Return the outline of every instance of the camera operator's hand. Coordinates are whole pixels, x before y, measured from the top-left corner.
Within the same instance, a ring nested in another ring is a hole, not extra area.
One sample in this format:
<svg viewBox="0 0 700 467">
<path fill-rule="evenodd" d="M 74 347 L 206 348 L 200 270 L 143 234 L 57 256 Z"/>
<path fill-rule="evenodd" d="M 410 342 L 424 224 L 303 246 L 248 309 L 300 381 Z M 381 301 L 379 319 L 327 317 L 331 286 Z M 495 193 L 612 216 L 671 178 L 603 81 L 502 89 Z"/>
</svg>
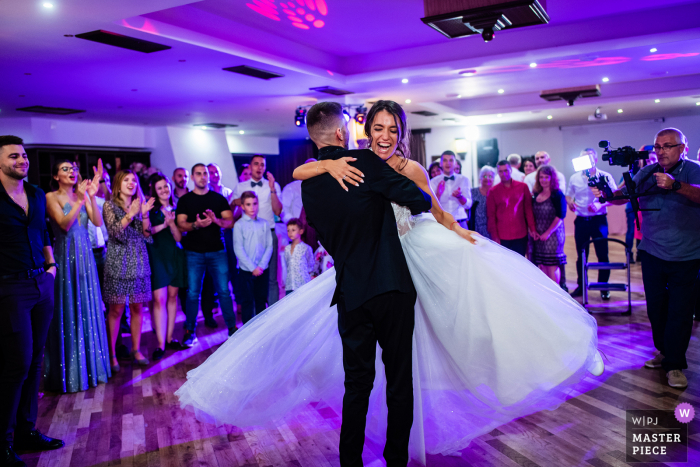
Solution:
<svg viewBox="0 0 700 467">
<path fill-rule="evenodd" d="M 656 180 L 657 186 L 660 188 L 670 190 L 675 180 L 672 176 L 666 173 L 654 173 Z"/>
<path fill-rule="evenodd" d="M 600 198 L 602 194 L 598 188 L 596 187 L 589 187 L 595 198 Z"/>
</svg>

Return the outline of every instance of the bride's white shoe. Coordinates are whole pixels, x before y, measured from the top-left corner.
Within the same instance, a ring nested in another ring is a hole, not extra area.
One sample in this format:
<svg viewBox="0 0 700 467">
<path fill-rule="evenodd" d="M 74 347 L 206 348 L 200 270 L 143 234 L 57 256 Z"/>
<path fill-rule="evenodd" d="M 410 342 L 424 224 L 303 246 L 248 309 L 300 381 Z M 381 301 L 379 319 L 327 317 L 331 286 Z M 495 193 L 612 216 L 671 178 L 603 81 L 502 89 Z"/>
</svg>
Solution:
<svg viewBox="0 0 700 467">
<path fill-rule="evenodd" d="M 605 366 L 601 355 L 600 351 L 596 351 L 594 360 L 590 366 L 589 365 L 588 371 L 595 376 L 599 376 L 603 374 Z"/>
</svg>

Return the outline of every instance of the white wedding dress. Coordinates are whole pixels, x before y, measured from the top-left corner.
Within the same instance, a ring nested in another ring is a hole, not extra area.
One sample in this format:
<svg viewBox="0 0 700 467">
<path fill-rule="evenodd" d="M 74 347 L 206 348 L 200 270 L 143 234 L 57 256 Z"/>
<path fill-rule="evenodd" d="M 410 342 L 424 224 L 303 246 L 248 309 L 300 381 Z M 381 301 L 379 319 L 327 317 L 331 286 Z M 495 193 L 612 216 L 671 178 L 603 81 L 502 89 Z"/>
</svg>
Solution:
<svg viewBox="0 0 700 467">
<path fill-rule="evenodd" d="M 597 322 L 575 301 L 527 259 L 480 236 L 475 246 L 436 222 L 430 214 L 412 217 L 407 209 L 394 205 L 404 252 L 417 293 L 413 354 L 414 416 L 410 442 L 410 457 L 424 464 L 426 454 L 449 454 L 467 447 L 472 439 L 516 418 L 545 409 L 554 409 L 566 399 L 568 389 L 581 380 L 597 356 Z M 341 340 L 338 334 L 336 307 L 328 307 L 336 285 L 333 268 L 266 310 L 229 338 L 207 361 L 187 374 L 187 382 L 176 392 L 182 407 L 193 410 L 200 420 L 244 427 L 265 425 L 296 411 L 307 409 L 310 402 L 322 402 L 341 415 L 344 377 Z M 385 440 L 387 414 L 384 367 L 378 350 L 376 362 L 376 377 L 367 420 L 366 436 L 382 446 Z"/>
</svg>

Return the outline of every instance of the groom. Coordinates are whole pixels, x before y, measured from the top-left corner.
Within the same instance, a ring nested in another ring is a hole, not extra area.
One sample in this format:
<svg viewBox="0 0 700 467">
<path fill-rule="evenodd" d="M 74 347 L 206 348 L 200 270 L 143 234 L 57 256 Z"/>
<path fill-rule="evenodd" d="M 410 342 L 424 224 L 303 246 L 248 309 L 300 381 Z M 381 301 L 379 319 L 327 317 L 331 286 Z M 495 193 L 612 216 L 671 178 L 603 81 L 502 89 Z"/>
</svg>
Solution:
<svg viewBox="0 0 700 467">
<path fill-rule="evenodd" d="M 388 416 L 387 437 L 384 455 L 388 467 L 407 466 L 409 437 L 413 418 L 412 358 L 412 340 L 416 294 L 400 243 L 391 201 L 407 207 L 415 214 L 431 209 L 431 198 L 408 179 L 396 172 L 370 150 L 347 151 L 348 132 L 340 103 L 322 102 L 312 106 L 307 115 L 307 125 L 310 137 L 319 149 L 318 176 L 302 182 L 302 198 L 309 223 L 316 229 L 321 242 L 335 261 L 337 285 L 331 305 L 337 304 L 339 332 L 342 340 L 345 382 L 339 452 L 341 467 L 361 466 L 367 410 L 375 376 L 376 347 L 379 342 L 386 371 Z M 364 174 L 364 183 L 346 192 L 332 176 L 325 172 L 323 161 L 347 156 L 358 158 L 352 165 Z"/>
</svg>

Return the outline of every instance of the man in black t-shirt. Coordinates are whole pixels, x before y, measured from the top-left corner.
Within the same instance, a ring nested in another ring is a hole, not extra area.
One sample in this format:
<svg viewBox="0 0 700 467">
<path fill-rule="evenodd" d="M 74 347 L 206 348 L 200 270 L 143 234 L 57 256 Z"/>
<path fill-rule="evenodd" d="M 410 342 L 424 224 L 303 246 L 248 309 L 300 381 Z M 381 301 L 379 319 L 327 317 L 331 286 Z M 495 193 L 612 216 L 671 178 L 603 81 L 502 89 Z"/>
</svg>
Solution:
<svg viewBox="0 0 700 467">
<path fill-rule="evenodd" d="M 209 174 L 206 164 L 195 164 L 192 169 L 192 179 L 195 185 L 194 190 L 181 197 L 176 210 L 178 227 L 188 234 L 183 237 L 182 243 L 186 256 L 188 287 L 186 306 L 185 335 L 183 339 L 183 345 L 190 347 L 197 342 L 195 330 L 203 279 L 205 272 L 211 275 L 225 321 L 229 330 L 229 335 L 236 331 L 236 318 L 228 285 L 228 260 L 222 236 L 222 229 L 232 229 L 233 217 L 231 209 L 225 197 L 209 189 Z"/>
</svg>

